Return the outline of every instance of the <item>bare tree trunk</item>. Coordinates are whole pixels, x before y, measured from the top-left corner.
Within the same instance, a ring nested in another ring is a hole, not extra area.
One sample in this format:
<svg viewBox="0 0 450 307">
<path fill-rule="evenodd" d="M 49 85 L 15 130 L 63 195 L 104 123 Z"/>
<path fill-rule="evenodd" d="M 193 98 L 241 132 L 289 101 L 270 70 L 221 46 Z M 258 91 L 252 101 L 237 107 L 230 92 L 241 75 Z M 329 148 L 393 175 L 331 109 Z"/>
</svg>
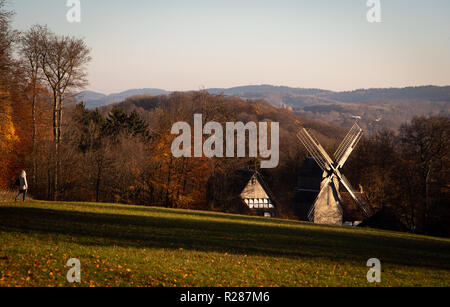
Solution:
<svg viewBox="0 0 450 307">
<path fill-rule="evenodd" d="M 60 104 L 61 99 L 57 89 L 54 91 L 53 112 L 53 120 L 54 142 L 54 169 L 53 192 L 53 200 L 56 201 L 58 200 L 59 186 L 60 161 L 60 155 L 61 133 L 61 102 Z"/>
<path fill-rule="evenodd" d="M 101 180 L 103 168 L 103 157 L 99 158 L 97 158 L 97 170 L 96 187 L 96 202 L 99 202 L 99 197 Z"/>
<path fill-rule="evenodd" d="M 58 171 L 57 173 L 58 166 L 57 159 L 59 150 L 58 137 L 58 122 L 57 124 L 58 116 L 58 107 L 57 100 L 56 91 L 53 91 L 53 125 L 54 147 L 54 159 L 53 164 L 54 162 L 53 168 L 54 166 L 53 183 L 53 200 L 56 201 L 57 199 L 58 177 Z"/>
<path fill-rule="evenodd" d="M 51 178 L 52 178 L 51 169 L 50 163 L 47 163 L 47 178 L 48 182 L 47 187 L 47 197 L 49 200 L 52 196 L 53 198 L 52 191 L 52 186 L 53 186 Z"/>
<path fill-rule="evenodd" d="M 170 161 L 168 165 L 168 172 L 167 183 L 166 198 L 165 196 L 166 207 L 170 206 L 169 205 L 169 197 L 170 189 L 171 179 L 172 173 L 171 175 L 172 169 L 172 157 L 171 155 Z M 170 207 L 173 207 L 171 203 Z"/>
<path fill-rule="evenodd" d="M 32 186 L 33 190 L 35 186 L 37 182 L 36 177 L 37 170 L 36 155 L 37 130 L 36 123 L 36 87 L 37 77 L 35 76 L 33 77 L 32 104 L 32 165 L 33 169 L 32 176 Z"/>
<path fill-rule="evenodd" d="M 425 206 L 423 214 L 423 232 L 425 232 L 426 234 L 428 222 L 428 213 L 429 209 L 431 206 L 431 197 L 430 193 L 431 187 L 431 166 L 428 166 L 428 169 L 426 174 L 425 183 Z"/>
<path fill-rule="evenodd" d="M 58 187 L 57 196 L 59 196 L 60 188 L 64 186 L 61 185 L 62 181 L 61 172 L 62 171 L 61 166 L 61 154 L 62 134 L 62 102 L 63 98 L 62 94 L 58 94 L 58 122 L 57 120 L 58 128 L 57 126 L 58 133 L 57 143 L 58 145 L 58 149 L 56 153 L 57 173 L 58 183 Z"/>
<path fill-rule="evenodd" d="M 32 107 L 32 153 L 33 157 L 32 158 L 33 169 L 32 176 L 32 185 L 35 186 L 36 184 L 36 175 L 37 171 L 36 158 L 36 139 L 37 135 L 36 120 L 36 110 L 35 99 L 33 96 Z"/>
</svg>

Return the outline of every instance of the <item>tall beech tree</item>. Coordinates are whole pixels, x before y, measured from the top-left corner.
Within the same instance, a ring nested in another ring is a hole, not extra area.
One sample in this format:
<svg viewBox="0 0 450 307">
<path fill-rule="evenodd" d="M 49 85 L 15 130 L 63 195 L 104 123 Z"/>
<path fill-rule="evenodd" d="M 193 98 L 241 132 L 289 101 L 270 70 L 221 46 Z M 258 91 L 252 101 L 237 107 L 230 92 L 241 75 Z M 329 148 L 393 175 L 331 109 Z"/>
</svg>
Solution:
<svg viewBox="0 0 450 307">
<path fill-rule="evenodd" d="M 40 86 L 40 81 L 42 81 L 42 71 L 40 65 L 40 57 L 42 53 L 42 45 L 41 41 L 47 37 L 50 31 L 45 26 L 35 25 L 23 34 L 20 39 L 20 53 L 22 60 L 22 64 L 24 68 L 24 76 L 26 84 L 27 92 L 26 98 L 31 105 L 32 113 L 32 163 L 33 167 L 32 178 L 32 185 L 36 184 L 36 175 L 37 171 L 36 158 L 36 141 L 37 135 L 36 112 L 36 107 Z"/>
<path fill-rule="evenodd" d="M 72 91 L 81 89 L 88 84 L 86 68 L 91 59 L 90 55 L 90 50 L 83 40 L 69 36 L 57 35 L 48 31 L 44 31 L 38 41 L 40 46 L 39 65 L 45 80 L 52 94 L 53 106 L 53 126 L 54 150 L 53 199 L 58 200 L 58 177 L 61 165 L 60 152 L 62 137 L 63 104 L 68 93 Z"/>
</svg>

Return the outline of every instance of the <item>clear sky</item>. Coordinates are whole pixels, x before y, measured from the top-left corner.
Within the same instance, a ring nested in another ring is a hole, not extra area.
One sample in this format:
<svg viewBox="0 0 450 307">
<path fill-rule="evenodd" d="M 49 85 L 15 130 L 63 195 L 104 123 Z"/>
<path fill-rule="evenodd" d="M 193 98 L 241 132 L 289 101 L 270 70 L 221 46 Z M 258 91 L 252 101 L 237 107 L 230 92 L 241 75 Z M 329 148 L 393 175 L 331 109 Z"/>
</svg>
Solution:
<svg viewBox="0 0 450 307">
<path fill-rule="evenodd" d="M 450 0 L 381 0 L 382 23 L 368 23 L 366 17 L 368 9 L 364 0 L 81 0 L 81 23 L 69 23 L 66 18 L 66 0 L 10 0 L 9 6 L 16 11 L 14 26 L 22 31 L 37 23 L 46 24 L 57 33 L 74 35 L 85 38 L 92 51 L 93 60 L 89 67 L 89 89 L 106 93 L 118 92 L 126 89 L 150 87 L 171 90 L 186 90 L 256 84 L 267 84 L 340 90 L 374 87 L 399 87 L 413 85 L 450 85 Z"/>
</svg>

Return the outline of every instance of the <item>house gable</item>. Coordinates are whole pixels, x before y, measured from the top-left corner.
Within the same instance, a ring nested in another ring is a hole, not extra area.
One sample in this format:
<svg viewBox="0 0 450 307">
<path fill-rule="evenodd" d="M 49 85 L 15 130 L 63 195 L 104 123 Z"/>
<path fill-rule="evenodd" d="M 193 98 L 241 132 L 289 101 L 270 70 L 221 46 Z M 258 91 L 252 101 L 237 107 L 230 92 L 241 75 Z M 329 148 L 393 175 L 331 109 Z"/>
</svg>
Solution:
<svg viewBox="0 0 450 307">
<path fill-rule="evenodd" d="M 256 175 L 254 175 L 250 180 L 247 185 L 244 189 L 241 194 L 242 199 L 268 199 L 270 198 L 266 192 L 258 179 Z"/>
<path fill-rule="evenodd" d="M 258 178 L 255 173 L 250 180 L 240 195 L 242 199 L 250 209 L 275 209 L 274 205 L 270 197 L 266 191 Z"/>
</svg>

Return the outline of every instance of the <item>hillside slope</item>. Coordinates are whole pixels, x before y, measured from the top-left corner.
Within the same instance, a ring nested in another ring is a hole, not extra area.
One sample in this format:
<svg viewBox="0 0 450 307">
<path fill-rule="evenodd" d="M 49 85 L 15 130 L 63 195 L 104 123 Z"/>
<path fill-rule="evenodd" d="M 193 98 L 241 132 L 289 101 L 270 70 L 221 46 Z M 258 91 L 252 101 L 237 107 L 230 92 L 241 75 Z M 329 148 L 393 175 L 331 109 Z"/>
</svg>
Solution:
<svg viewBox="0 0 450 307">
<path fill-rule="evenodd" d="M 366 125 L 368 130 L 373 131 L 383 128 L 397 128 L 403 123 L 410 120 L 413 116 L 432 115 L 450 115 L 450 86 L 425 86 L 398 88 L 361 89 L 353 91 L 336 92 L 332 91 L 317 89 L 295 88 L 283 86 L 261 85 L 251 85 L 229 88 L 212 88 L 205 91 L 215 95 L 220 94 L 238 97 L 242 99 L 262 99 L 277 107 L 288 108 L 301 115 L 341 125 L 351 120 L 356 116 L 361 117 L 361 122 Z M 89 108 L 93 108 L 121 102 L 130 97 L 137 95 L 165 95 L 171 93 L 165 90 L 153 89 L 137 89 L 107 96 L 90 92 L 83 92 L 75 97 L 78 102 L 84 101 Z"/>
<path fill-rule="evenodd" d="M 57 203 L 34 202 L 26 204 L 5 203 L 0 205 L 0 286 L 24 285 L 29 286 L 68 286 L 65 278 L 67 271 L 65 264 L 69 258 L 80 258 L 82 265 L 82 286 L 330 286 L 369 286 L 366 277 L 367 270 L 366 263 L 369 258 L 378 258 L 382 261 L 383 269 L 381 286 L 450 286 L 450 240 L 375 230 L 320 226 L 298 222 L 202 212 L 105 204 Z"/>
<path fill-rule="evenodd" d="M 119 103 L 130 97 L 138 95 L 165 95 L 171 92 L 159 89 L 144 88 L 146 89 L 132 89 L 121 92 L 108 95 L 103 94 L 91 91 L 83 91 L 77 94 L 74 98 L 77 103 L 83 102 L 88 108 L 92 109 L 108 105 L 113 104 Z"/>
</svg>

